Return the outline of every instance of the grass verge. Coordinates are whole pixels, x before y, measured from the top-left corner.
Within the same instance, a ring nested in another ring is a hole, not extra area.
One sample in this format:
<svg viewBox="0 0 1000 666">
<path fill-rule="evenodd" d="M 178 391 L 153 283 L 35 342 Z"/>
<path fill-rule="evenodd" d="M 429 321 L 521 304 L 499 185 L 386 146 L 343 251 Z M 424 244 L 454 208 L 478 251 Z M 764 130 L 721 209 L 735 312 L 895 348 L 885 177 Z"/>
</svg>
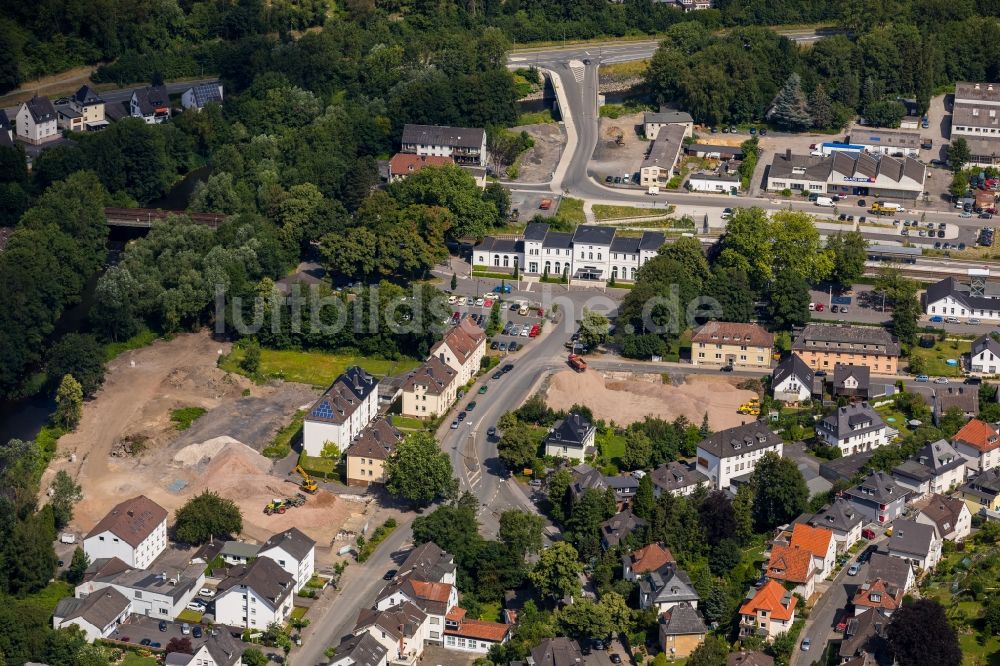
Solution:
<svg viewBox="0 0 1000 666">
<path fill-rule="evenodd" d="M 651 103 L 639 100 L 628 100 L 620 104 L 606 104 L 599 109 L 599 116 L 613 119 L 617 119 L 624 115 L 647 111 L 655 110 L 657 107 Z"/>
<path fill-rule="evenodd" d="M 570 197 L 563 197 L 560 202 L 558 210 L 559 216 L 568 221 L 578 224 L 583 224 L 586 220 L 583 209 L 584 202 L 583 200 Z"/>
<path fill-rule="evenodd" d="M 203 614 L 189 609 L 185 609 L 179 613 L 176 619 L 181 622 L 200 623 Z"/>
<path fill-rule="evenodd" d="M 515 126 L 521 126 L 537 124 L 552 124 L 556 122 L 550 109 L 544 109 L 544 110 L 532 112 L 526 112 L 519 115 Z"/>
<path fill-rule="evenodd" d="M 259 376 L 266 378 L 276 378 L 308 384 L 326 389 L 336 377 L 341 374 L 350 366 L 357 365 L 369 373 L 378 376 L 385 376 L 406 372 L 418 366 L 420 362 L 414 359 L 406 358 L 395 360 L 389 360 L 346 353 L 335 353 L 319 351 L 306 351 L 262 349 Z M 233 352 L 220 358 L 219 367 L 227 371 L 246 375 L 240 364 L 245 352 L 242 347 L 234 347 Z"/>
<path fill-rule="evenodd" d="M 626 79 L 645 75 L 647 69 L 649 64 L 649 60 L 638 60 L 632 61 L 602 65 L 599 71 L 601 79 L 607 80 Z"/>
<path fill-rule="evenodd" d="M 372 532 L 371 537 L 360 546 L 357 559 L 359 563 L 363 562 L 371 556 L 377 548 L 397 527 L 397 523 L 394 519 L 390 518 Z"/>
<path fill-rule="evenodd" d="M 152 657 L 146 657 L 140 656 L 134 653 L 127 653 L 120 664 L 120 666 L 156 666 L 157 662 L 156 658 Z"/>
<path fill-rule="evenodd" d="M 175 429 L 181 431 L 188 429 L 195 421 L 207 412 L 206 408 L 198 407 L 186 407 L 172 410 L 170 418 L 175 425 Z"/>
<path fill-rule="evenodd" d="M 266 447 L 262 450 L 262 455 L 267 457 L 280 459 L 288 455 L 291 451 L 291 446 L 293 441 L 301 436 L 301 432 L 306 411 L 298 410 L 290 423 L 279 431 L 270 445 Z"/>
<path fill-rule="evenodd" d="M 636 217 L 652 217 L 661 214 L 661 209 L 618 205 L 594 204 L 593 211 L 597 221 L 624 219 Z M 671 214 L 676 208 L 671 205 L 662 210 L 663 215 Z"/>
</svg>

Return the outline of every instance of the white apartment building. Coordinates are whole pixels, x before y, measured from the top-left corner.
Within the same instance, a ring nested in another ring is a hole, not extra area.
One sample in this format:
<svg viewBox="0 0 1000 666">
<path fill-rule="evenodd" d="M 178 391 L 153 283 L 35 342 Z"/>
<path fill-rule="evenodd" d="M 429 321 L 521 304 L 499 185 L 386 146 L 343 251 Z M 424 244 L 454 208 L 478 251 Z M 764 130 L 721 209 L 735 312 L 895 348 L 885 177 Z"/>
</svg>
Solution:
<svg viewBox="0 0 1000 666">
<path fill-rule="evenodd" d="M 131 613 L 158 619 L 171 621 L 177 618 L 202 587 L 205 580 L 204 572 L 200 571 L 197 576 L 189 576 L 178 570 L 166 571 L 152 571 L 129 568 L 120 559 L 102 559 L 93 562 L 87 570 L 82 581 L 74 590 L 74 597 L 81 599 L 113 589 L 131 601 Z"/>
<path fill-rule="evenodd" d="M 763 455 L 770 451 L 781 457 L 783 449 L 782 439 L 766 427 L 763 423 L 756 421 L 717 432 L 698 444 L 696 470 L 707 477 L 709 485 L 712 489 L 725 490 L 731 488 L 734 480 L 748 478 Z"/>
<path fill-rule="evenodd" d="M 453 158 L 456 164 L 463 165 L 486 166 L 486 131 L 480 128 L 466 128 L 405 124 L 401 141 L 401 152 L 427 156 L 444 156 Z"/>
<path fill-rule="evenodd" d="M 334 380 L 330 388 L 320 397 L 306 416 L 303 425 L 303 449 L 310 456 L 320 456 L 326 442 L 334 443 L 343 451 L 378 414 L 378 381 L 358 366 L 352 366 Z"/>
<path fill-rule="evenodd" d="M 817 427 L 817 435 L 829 445 L 840 448 L 842 455 L 846 456 L 870 450 L 889 444 L 898 432 L 888 427 L 878 414 L 865 402 L 839 407 L 834 414 L 822 420 Z"/>
<path fill-rule="evenodd" d="M 129 566 L 138 569 L 145 569 L 163 552 L 167 544 L 166 522 L 167 511 L 145 496 L 141 495 L 124 501 L 115 506 L 90 532 L 84 539 L 83 546 L 85 552 L 92 562 L 102 558 L 117 558 Z"/>
<path fill-rule="evenodd" d="M 293 527 L 274 535 L 261 546 L 257 556 L 270 558 L 295 579 L 295 592 L 301 590 L 312 577 L 315 569 L 315 541 L 296 528 Z"/>
<path fill-rule="evenodd" d="M 238 566 L 230 570 L 230 575 L 219 584 L 214 602 L 216 623 L 251 629 L 264 629 L 274 622 L 282 624 L 289 619 L 293 606 L 295 578 L 269 557 L 259 557 L 247 566 Z"/>
</svg>

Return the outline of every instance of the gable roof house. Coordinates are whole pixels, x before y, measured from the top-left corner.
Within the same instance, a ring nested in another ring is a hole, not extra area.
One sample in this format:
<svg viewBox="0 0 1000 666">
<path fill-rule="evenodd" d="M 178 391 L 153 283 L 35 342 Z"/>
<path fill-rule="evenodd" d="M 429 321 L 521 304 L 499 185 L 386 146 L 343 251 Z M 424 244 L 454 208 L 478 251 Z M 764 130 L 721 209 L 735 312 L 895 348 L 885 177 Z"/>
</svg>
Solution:
<svg viewBox="0 0 1000 666">
<path fill-rule="evenodd" d="M 965 478 L 966 461 L 945 439 L 927 444 L 912 457 L 896 466 L 892 472 L 893 479 L 900 485 L 910 490 L 916 499 L 932 493 L 946 493 L 959 486 Z"/>
<path fill-rule="evenodd" d="M 884 664 L 892 665 L 893 661 L 886 638 L 886 629 L 890 621 L 889 615 L 881 610 L 876 609 L 871 612 L 865 612 L 848 619 L 843 638 L 839 647 L 839 655 L 842 663 L 847 663 L 858 657 L 864 658 L 871 657 L 870 660 L 860 662 L 874 666 Z"/>
<path fill-rule="evenodd" d="M 862 527 L 864 521 L 862 515 L 852 504 L 842 497 L 837 497 L 833 502 L 823 507 L 818 513 L 807 519 L 806 523 L 814 527 L 822 527 L 830 531 L 839 551 L 844 552 L 860 540 Z"/>
<path fill-rule="evenodd" d="M 486 333 L 468 317 L 463 317 L 458 324 L 447 331 L 442 339 L 431 348 L 430 356 L 437 357 L 457 372 L 459 384 L 463 385 L 469 382 L 480 368 L 482 358 L 485 354 L 486 344 Z"/>
<path fill-rule="evenodd" d="M 242 644 L 237 642 L 228 631 L 216 631 L 209 634 L 202 645 L 191 655 L 180 652 L 172 652 L 167 655 L 165 666 L 241 666 L 243 649 Z"/>
<path fill-rule="evenodd" d="M 871 384 L 870 379 L 870 368 L 860 365 L 836 364 L 832 384 L 832 395 L 865 400 L 870 397 Z"/>
<path fill-rule="evenodd" d="M 262 629 L 274 622 L 283 623 L 290 617 L 296 580 L 276 562 L 268 557 L 259 557 L 250 564 L 231 568 L 228 575 L 217 587 L 217 595 L 214 600 L 216 623 L 251 629 Z"/>
<path fill-rule="evenodd" d="M 226 541 L 219 553 L 225 563 L 230 565 L 247 564 L 258 555 L 261 545 L 259 544 L 240 541 Z"/>
<path fill-rule="evenodd" d="M 971 512 L 980 514 L 984 511 L 1000 512 L 1000 468 L 993 468 L 976 475 L 959 488 L 959 495 L 967 504 Z"/>
<path fill-rule="evenodd" d="M 780 634 L 787 632 L 795 621 L 797 598 L 775 580 L 770 580 L 756 588 L 751 588 L 748 597 L 740 607 L 739 635 L 742 637 L 754 635 L 760 636 L 770 641 Z"/>
<path fill-rule="evenodd" d="M 295 591 L 299 591 L 313 576 L 315 565 L 315 548 L 316 542 L 294 526 L 270 537 L 260 548 L 257 556 L 273 559 L 282 569 L 295 578 Z"/>
<path fill-rule="evenodd" d="M 572 459 L 581 461 L 593 454 L 594 443 L 596 428 L 588 421 L 578 414 L 573 413 L 556 423 L 544 439 L 545 455 Z"/>
<path fill-rule="evenodd" d="M 871 474 L 859 484 L 844 491 L 843 494 L 852 505 L 866 518 L 882 524 L 890 523 L 901 516 L 909 491 L 898 484 L 888 475 L 883 472 L 876 472 Z"/>
<path fill-rule="evenodd" d="M 345 637 L 337 647 L 334 655 L 329 662 L 329 666 L 388 666 L 388 650 L 370 634 L 366 632 Z"/>
<path fill-rule="evenodd" d="M 785 544 L 774 544 L 771 548 L 771 553 L 765 571 L 765 576 L 772 580 L 780 581 L 794 593 L 801 594 L 805 599 L 809 599 L 815 591 L 816 572 L 811 555 L 808 551 Z"/>
<path fill-rule="evenodd" d="M 942 548 L 942 539 L 938 537 L 935 527 L 911 520 L 897 520 L 893 526 L 893 533 L 888 542 L 888 552 L 890 556 L 901 558 L 926 571 L 933 569 L 940 559 Z"/>
<path fill-rule="evenodd" d="M 584 662 L 582 653 L 577 642 L 567 637 L 545 638 L 532 649 L 526 663 L 532 666 L 581 666 Z"/>
<path fill-rule="evenodd" d="M 817 435 L 830 446 L 839 447 L 843 456 L 864 452 L 889 444 L 898 432 L 888 427 L 882 419 L 867 402 L 863 402 L 839 407 L 836 412 L 825 418 L 817 425 Z"/>
<path fill-rule="evenodd" d="M 972 419 L 963 426 L 952 438 L 952 445 L 958 453 L 966 459 L 968 474 L 980 473 L 1000 466 L 1000 434 L 990 425 L 979 419 Z"/>
<path fill-rule="evenodd" d="M 54 630 L 76 625 L 83 632 L 89 642 L 110 636 L 118 626 L 127 622 L 131 612 L 131 601 L 114 588 L 107 588 L 97 593 L 91 594 L 83 598 L 68 597 L 60 600 L 56 606 L 52 620 Z"/>
<path fill-rule="evenodd" d="M 417 155 L 403 152 L 394 154 L 388 162 L 388 182 L 393 183 L 404 179 L 428 166 L 441 166 L 455 163 L 453 159 L 449 156 Z"/>
<path fill-rule="evenodd" d="M 659 569 L 648 573 L 639 578 L 639 592 L 640 608 L 644 610 L 653 606 L 661 613 L 682 602 L 690 604 L 693 608 L 697 608 L 700 598 L 687 574 L 674 563 L 669 563 Z"/>
<path fill-rule="evenodd" d="M 940 419 L 950 410 L 956 409 L 967 419 L 977 417 L 979 412 L 978 386 L 970 386 L 960 385 L 958 386 L 936 387 L 933 391 L 931 403 L 933 421 L 936 425 L 940 423 Z"/>
<path fill-rule="evenodd" d="M 432 542 L 428 542 L 413 548 L 398 569 L 397 576 L 409 576 L 420 580 L 455 585 L 457 568 L 452 555 Z"/>
<path fill-rule="evenodd" d="M 375 610 L 385 611 L 405 603 L 412 603 L 430 618 L 430 630 L 437 635 L 430 635 L 426 638 L 440 645 L 443 641 L 441 631 L 446 623 L 446 617 L 453 608 L 458 606 L 458 592 L 456 586 L 446 583 L 420 580 L 415 576 L 398 576 L 383 588 L 376 599 Z"/>
<path fill-rule="evenodd" d="M 926 506 L 920 510 L 915 518 L 916 522 L 930 525 L 934 527 L 939 539 L 957 542 L 964 540 L 971 531 L 971 513 L 963 499 L 934 494 Z"/>
<path fill-rule="evenodd" d="M 16 136 L 19 141 L 34 145 L 38 145 L 53 141 L 60 138 L 57 125 L 58 119 L 57 113 L 50 100 L 46 97 L 33 96 L 30 100 L 21 103 L 15 116 Z"/>
<path fill-rule="evenodd" d="M 711 321 L 695 329 L 692 336 L 691 361 L 693 365 L 728 366 L 742 368 L 770 368 L 772 351 L 774 343 L 774 335 L 757 324 L 715 321 Z"/>
<path fill-rule="evenodd" d="M 203 586 L 205 578 L 204 569 L 192 568 L 190 572 L 177 570 L 170 571 L 134 569 L 117 558 L 100 558 L 93 561 L 84 574 L 82 581 L 74 588 L 74 595 L 78 598 L 101 594 L 105 590 L 112 588 L 131 600 L 131 613 L 164 620 L 174 620 Z"/>
<path fill-rule="evenodd" d="M 219 82 L 212 83 L 204 83 L 193 86 L 184 91 L 181 96 L 181 104 L 184 109 L 194 109 L 199 112 L 206 106 L 211 103 L 221 104 L 223 101 L 223 85 Z"/>
<path fill-rule="evenodd" d="M 165 86 L 151 86 L 133 91 L 129 105 L 129 116 L 141 118 L 148 124 L 160 124 L 170 119 L 171 111 L 169 96 Z"/>
<path fill-rule="evenodd" d="M 1000 285 L 994 282 L 983 282 L 982 289 L 978 288 L 974 291 L 970 282 L 961 282 L 954 277 L 948 277 L 927 287 L 924 299 L 925 305 L 925 313 L 931 316 L 947 316 L 962 319 L 977 318 L 987 321 L 1000 321 Z"/>
<path fill-rule="evenodd" d="M 88 131 L 94 131 L 102 129 L 109 125 L 105 113 L 105 101 L 88 86 L 84 85 L 69 98 L 68 105 L 79 114 L 84 129 Z M 59 109 L 61 115 L 62 109 Z"/>
<path fill-rule="evenodd" d="M 885 581 L 880 578 L 870 579 L 858 587 L 852 599 L 855 609 L 855 615 L 861 615 L 873 610 L 890 615 L 902 605 L 905 590 L 895 584 Z"/>
<path fill-rule="evenodd" d="M 410 602 L 406 602 L 382 611 L 376 609 L 364 608 L 359 611 L 357 620 L 353 631 L 354 635 L 368 634 L 387 650 L 389 663 L 413 666 L 423 653 L 424 644 L 429 634 L 429 623 L 427 614 Z"/>
<path fill-rule="evenodd" d="M 971 373 L 979 375 L 993 375 L 1000 374 L 1000 342 L 996 341 L 989 333 L 976 339 L 971 346 L 968 366 Z"/>
<path fill-rule="evenodd" d="M 457 389 L 460 384 L 457 380 L 457 372 L 437 357 L 432 357 L 407 376 L 402 387 L 403 396 L 401 412 L 403 416 L 409 416 L 425 418 L 433 418 L 446 412 L 455 401 Z"/>
<path fill-rule="evenodd" d="M 777 401 L 792 403 L 796 403 L 811 399 L 814 394 L 814 371 L 803 361 L 799 355 L 793 353 L 780 362 L 773 370 L 771 384 L 773 396 Z"/>
<path fill-rule="evenodd" d="M 167 544 L 166 524 L 168 512 L 143 494 L 121 502 L 110 510 L 91 530 L 84 539 L 84 551 L 91 560 L 116 557 L 129 566 L 138 569 L 145 569 L 163 552 Z"/>
<path fill-rule="evenodd" d="M 465 609 L 456 606 L 450 610 L 445 623 L 444 648 L 484 655 L 495 645 L 499 645 L 505 643 L 513 632 L 514 625 L 504 622 L 487 621 L 468 618 Z"/>
<path fill-rule="evenodd" d="M 872 552 L 869 562 L 868 572 L 866 580 L 872 581 L 879 579 L 892 586 L 899 588 L 905 592 L 911 589 L 916 582 L 913 570 L 909 563 L 904 560 L 880 551 Z"/>
<path fill-rule="evenodd" d="M 485 166 L 486 150 L 486 132 L 480 128 L 467 128 L 406 124 L 403 129 L 401 140 L 401 152 L 420 155 L 451 156 L 458 165 Z"/>
<path fill-rule="evenodd" d="M 676 560 L 668 548 L 657 542 L 623 555 L 622 554 L 623 572 L 623 578 L 630 581 L 634 581 L 645 575 L 661 569 L 669 564 L 676 564 Z"/>
<path fill-rule="evenodd" d="M 630 509 L 626 509 L 600 524 L 601 543 L 605 550 L 621 544 L 636 531 L 646 525 L 646 521 L 635 515 Z"/>
<path fill-rule="evenodd" d="M 690 495 L 699 485 L 708 483 L 708 478 L 696 469 L 694 464 L 684 463 L 677 461 L 671 461 L 656 468 L 650 473 L 653 485 L 655 497 L 659 497 L 665 492 L 679 496 Z"/>
<path fill-rule="evenodd" d="M 762 422 L 755 421 L 714 433 L 697 445 L 696 470 L 707 477 L 711 488 L 721 490 L 731 489 L 735 483 L 739 483 L 751 475 L 757 463 L 766 452 L 771 451 L 781 456 L 783 449 L 783 441 Z"/>
<path fill-rule="evenodd" d="M 403 434 L 383 417 L 370 423 L 345 451 L 347 466 L 346 474 L 347 484 L 351 486 L 367 486 L 373 483 L 385 483 L 384 462 L 403 439 Z"/>
<path fill-rule="evenodd" d="M 338 376 L 327 390 L 319 397 L 305 417 L 303 424 L 303 449 L 309 456 L 320 456 L 326 443 L 333 443 L 343 450 L 374 420 L 378 413 L 378 380 L 358 366 L 351 366 Z"/>
<path fill-rule="evenodd" d="M 660 615 L 658 622 L 660 646 L 664 653 L 668 654 L 673 658 L 684 658 L 690 655 L 704 640 L 707 630 L 704 622 L 699 612 L 687 602 L 680 602 Z"/>
</svg>

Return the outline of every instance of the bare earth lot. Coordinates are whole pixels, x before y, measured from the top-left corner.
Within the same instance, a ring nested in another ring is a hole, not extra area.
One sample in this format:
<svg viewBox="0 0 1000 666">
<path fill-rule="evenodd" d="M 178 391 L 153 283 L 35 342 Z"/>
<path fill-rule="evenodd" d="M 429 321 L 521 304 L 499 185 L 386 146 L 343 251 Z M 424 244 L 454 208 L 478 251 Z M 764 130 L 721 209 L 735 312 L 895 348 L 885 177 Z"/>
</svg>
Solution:
<svg viewBox="0 0 1000 666">
<path fill-rule="evenodd" d="M 740 425 L 748 418 L 737 413 L 738 406 L 757 395 L 753 392 L 736 388 L 734 381 L 724 377 L 690 375 L 679 385 L 663 384 L 660 374 L 638 375 L 627 373 L 602 373 L 590 370 L 581 374 L 565 369 L 552 377 L 546 396 L 548 405 L 554 409 L 568 409 L 574 404 L 582 404 L 591 408 L 595 417 L 622 426 L 641 420 L 648 415 L 671 421 L 682 415 L 695 423 L 700 423 L 707 410 L 711 429 L 716 431 Z"/>
<path fill-rule="evenodd" d="M 280 516 L 265 516 L 262 509 L 271 498 L 288 496 L 297 490 L 285 475 L 271 475 L 272 462 L 258 453 L 292 417 L 296 410 L 313 403 L 317 391 L 302 384 L 288 383 L 261 386 L 215 367 L 219 352 L 229 352 L 228 345 L 214 342 L 207 333 L 185 334 L 120 356 L 109 364 L 106 383 L 96 398 L 86 404 L 78 431 L 60 438 L 58 455 L 47 471 L 43 487 L 57 470 L 66 469 L 82 486 L 84 498 L 75 511 L 73 528 L 85 533 L 113 506 L 124 498 L 144 493 L 172 513 L 191 497 L 207 489 L 234 500 L 244 513 L 244 537 L 260 540 L 287 526 L 297 526 L 323 546 L 331 544 L 340 529 L 354 529 L 368 503 L 348 501 L 322 490 L 304 505 Z M 187 431 L 177 432 L 169 418 L 172 409 L 197 405 L 210 410 Z M 139 457 L 109 455 L 123 437 L 138 435 L 147 438 L 146 449 Z"/>
<path fill-rule="evenodd" d="M 523 154 L 520 161 L 517 181 L 528 183 L 548 182 L 558 163 L 566 142 L 566 136 L 561 125 L 554 123 L 542 123 L 511 128 L 511 132 L 525 131 L 534 138 L 535 145 Z"/>
</svg>

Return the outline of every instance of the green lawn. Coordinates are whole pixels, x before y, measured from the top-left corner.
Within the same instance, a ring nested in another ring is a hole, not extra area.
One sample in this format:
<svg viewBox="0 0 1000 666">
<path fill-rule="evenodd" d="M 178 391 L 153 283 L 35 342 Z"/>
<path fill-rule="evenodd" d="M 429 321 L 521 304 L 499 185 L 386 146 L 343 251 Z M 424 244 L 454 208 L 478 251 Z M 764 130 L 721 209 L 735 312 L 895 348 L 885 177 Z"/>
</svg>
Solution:
<svg viewBox="0 0 1000 666">
<path fill-rule="evenodd" d="M 134 653 L 127 653 L 120 663 L 120 666 L 156 666 L 157 662 L 156 658 L 152 657 L 142 657 Z"/>
<path fill-rule="evenodd" d="M 500 622 L 501 620 L 501 606 L 499 602 L 481 604 L 478 619 L 483 621 Z"/>
<path fill-rule="evenodd" d="M 304 617 L 308 611 L 308 607 L 299 606 L 294 607 L 290 617 L 293 619 L 300 619 Z"/>
<path fill-rule="evenodd" d="M 960 359 L 962 355 L 970 352 L 972 342 L 965 340 L 948 340 L 942 342 L 937 342 L 933 348 L 926 348 L 915 345 L 910 350 L 911 358 L 916 357 L 923 359 L 925 368 L 925 373 L 930 376 L 959 377 L 963 375 L 960 366 L 949 366 L 945 361 L 949 359 Z"/>
<path fill-rule="evenodd" d="M 559 203 L 558 213 L 560 217 L 568 221 L 578 224 L 583 224 L 586 220 L 583 210 L 584 200 L 569 197 L 563 197 Z"/>
<path fill-rule="evenodd" d="M 391 416 L 393 425 L 398 428 L 408 430 L 423 430 L 424 426 L 424 422 L 417 418 L 413 417 L 408 417 L 394 414 Z"/>
<path fill-rule="evenodd" d="M 337 477 L 337 461 L 331 458 L 312 456 L 301 454 L 299 458 L 299 465 L 303 467 L 309 474 L 329 479 Z"/>
<path fill-rule="evenodd" d="M 305 351 L 261 349 L 260 375 L 309 384 L 324 388 L 328 388 L 334 379 L 352 365 L 358 365 L 371 374 L 378 376 L 392 375 L 409 371 L 420 365 L 420 361 L 407 358 L 394 361 L 351 354 L 339 354 L 317 351 Z M 234 347 L 232 353 L 220 359 L 219 366 L 226 371 L 242 374 L 246 374 L 239 365 L 245 353 L 241 347 Z"/>
<path fill-rule="evenodd" d="M 595 439 L 600 454 L 600 458 L 603 465 L 608 465 L 619 466 L 624 455 L 626 446 L 625 437 L 610 430 L 598 433 Z"/>
<path fill-rule="evenodd" d="M 277 459 L 283 458 L 290 453 L 292 442 L 301 436 L 301 432 L 304 420 L 305 412 L 299 409 L 294 416 L 291 422 L 277 433 L 271 444 L 262 450 L 262 455 Z"/>
<path fill-rule="evenodd" d="M 617 205 L 595 204 L 593 208 L 594 215 L 598 221 L 612 220 L 635 217 L 649 217 L 661 214 L 661 208 L 636 207 L 623 205 Z M 662 209 L 662 214 L 669 214 L 673 209 L 673 205 Z"/>
<path fill-rule="evenodd" d="M 185 608 L 181 613 L 179 613 L 176 619 L 181 622 L 200 623 L 203 614 L 199 612 L 193 611 Z"/>
<path fill-rule="evenodd" d="M 207 412 L 206 408 L 198 407 L 186 407 L 177 409 L 171 411 L 171 420 L 175 425 L 175 429 L 181 431 L 188 429 L 195 421 Z"/>
<path fill-rule="evenodd" d="M 889 404 L 881 407 L 876 408 L 877 413 L 886 421 L 887 425 L 900 431 L 903 436 L 910 430 L 907 424 L 907 417 L 901 412 L 895 409 L 893 405 Z"/>
</svg>

